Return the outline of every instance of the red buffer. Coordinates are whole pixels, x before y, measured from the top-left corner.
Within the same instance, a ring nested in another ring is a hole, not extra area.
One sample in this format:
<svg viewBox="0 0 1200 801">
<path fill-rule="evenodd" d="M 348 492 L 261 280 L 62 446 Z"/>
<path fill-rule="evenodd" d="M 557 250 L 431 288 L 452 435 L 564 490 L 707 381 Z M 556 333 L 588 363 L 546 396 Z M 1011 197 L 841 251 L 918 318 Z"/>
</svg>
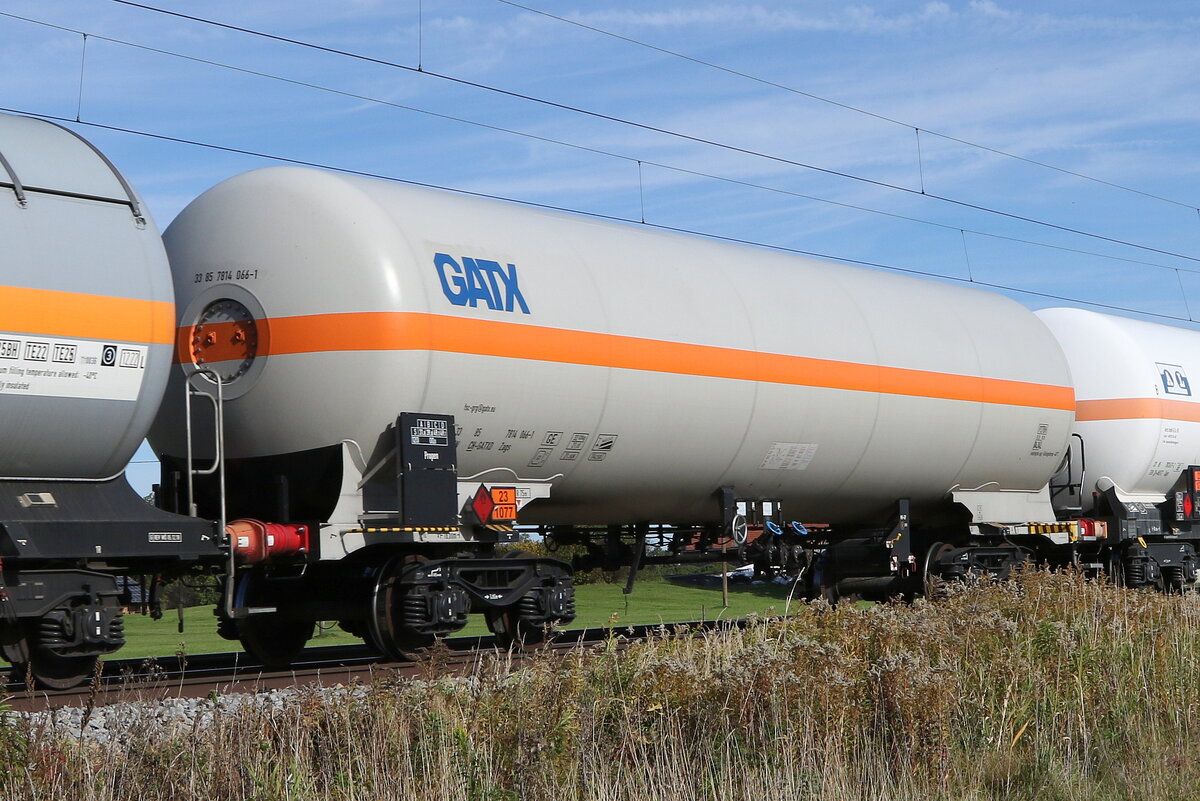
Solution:
<svg viewBox="0 0 1200 801">
<path fill-rule="evenodd" d="M 283 557 L 306 553 L 309 549 L 309 526 L 301 524 L 287 524 L 267 523 L 253 519 L 241 519 L 229 523 L 225 528 L 235 551 L 241 562 L 250 564 L 264 562 Z"/>
</svg>

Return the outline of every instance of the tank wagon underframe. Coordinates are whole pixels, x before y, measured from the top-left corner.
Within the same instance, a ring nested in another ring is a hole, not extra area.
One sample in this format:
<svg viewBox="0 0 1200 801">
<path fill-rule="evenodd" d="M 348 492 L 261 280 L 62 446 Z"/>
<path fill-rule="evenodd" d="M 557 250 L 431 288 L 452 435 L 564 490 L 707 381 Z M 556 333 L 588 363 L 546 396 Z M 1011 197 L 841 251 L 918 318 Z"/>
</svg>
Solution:
<svg viewBox="0 0 1200 801">
<path fill-rule="evenodd" d="M 974 524 L 963 507 L 959 523 L 927 525 L 910 515 L 907 501 L 898 501 L 890 527 L 860 528 L 788 521 L 781 501 L 740 498 L 720 505 L 727 523 L 678 526 L 645 524 L 601 527 L 541 526 L 535 529 L 552 552 L 571 552 L 575 570 L 631 568 L 626 589 L 631 591 L 638 569 L 643 565 L 724 562 L 754 565 L 754 577 L 766 580 L 788 577 L 797 583 L 798 597 L 835 599 L 850 596 L 880 600 L 925 594 L 931 581 L 964 579 L 970 576 L 1005 579 L 1015 570 L 1036 565 L 1078 569 L 1096 577 L 1103 574 L 1123 586 L 1176 592 L 1200 588 L 1200 468 L 1191 466 L 1181 474 L 1168 498 L 1157 504 L 1122 501 L 1114 489 L 1100 494 L 1088 518 L 1062 516 L 1045 521 L 1004 524 Z M 733 488 L 722 488 L 716 495 L 733 500 Z"/>
<path fill-rule="evenodd" d="M 236 517 L 227 527 L 233 560 L 223 580 L 228 599 L 218 612 L 221 635 L 238 640 L 268 666 L 287 666 L 305 645 L 317 621 L 334 620 L 390 658 L 402 658 L 464 628 L 471 613 L 481 613 L 500 643 L 531 644 L 543 640 L 549 627 L 570 622 L 575 616 L 571 566 L 563 561 L 495 548 L 518 537 L 513 527 L 519 507 L 548 495 L 547 486 L 517 482 L 490 484 L 458 478 L 454 418 L 449 415 L 403 413 L 380 439 L 381 457 L 365 476 L 356 467 L 345 444 L 280 457 L 234 460 L 202 466 L 164 456 L 157 502 L 171 510 L 193 509 L 202 517 Z M 191 497 L 186 496 L 188 472 L 192 472 Z"/>
</svg>

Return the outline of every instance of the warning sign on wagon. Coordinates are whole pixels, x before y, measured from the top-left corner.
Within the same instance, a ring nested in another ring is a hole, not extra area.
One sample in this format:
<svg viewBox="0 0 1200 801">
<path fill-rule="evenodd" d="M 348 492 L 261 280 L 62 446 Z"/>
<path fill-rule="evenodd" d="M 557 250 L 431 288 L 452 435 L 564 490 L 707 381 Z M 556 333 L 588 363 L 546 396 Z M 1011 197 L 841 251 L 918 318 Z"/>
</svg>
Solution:
<svg viewBox="0 0 1200 801">
<path fill-rule="evenodd" d="M 117 344 L 57 337 L 45 337 L 16 334 L 0 333 L 0 395 L 15 395 L 131 401 L 136 399 L 141 389 L 149 348 L 144 345 Z"/>
<path fill-rule="evenodd" d="M 802 443 L 774 442 L 769 448 L 760 469 L 783 470 L 803 470 L 807 468 L 818 450 L 818 444 Z"/>
</svg>

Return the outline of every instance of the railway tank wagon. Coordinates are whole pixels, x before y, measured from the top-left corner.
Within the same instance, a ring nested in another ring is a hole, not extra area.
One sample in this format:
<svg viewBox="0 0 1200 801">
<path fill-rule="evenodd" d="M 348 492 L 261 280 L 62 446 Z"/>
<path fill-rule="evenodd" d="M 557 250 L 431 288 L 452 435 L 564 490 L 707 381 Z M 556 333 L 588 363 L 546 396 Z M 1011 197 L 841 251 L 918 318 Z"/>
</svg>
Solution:
<svg viewBox="0 0 1200 801">
<path fill-rule="evenodd" d="M 1200 398 L 1191 383 L 1200 373 L 1200 332 L 1074 308 L 1055 308 L 1036 311 L 1061 345 L 1070 365 L 1077 398 L 1077 415 L 1068 462 L 1052 482 L 1053 502 L 1060 516 L 1083 515 L 1110 521 L 1115 544 L 1104 566 L 1127 584 L 1177 588 L 1195 583 L 1200 565 L 1194 528 L 1200 512 L 1195 493 L 1199 488 L 1189 467 L 1200 463 Z"/>
<path fill-rule="evenodd" d="M 513 488 L 522 521 L 564 540 L 615 543 L 651 525 L 693 545 L 736 525 L 738 502 L 773 515 L 838 523 L 850 531 L 905 530 L 910 512 L 933 526 L 963 520 L 968 506 L 977 521 L 1054 519 L 1045 486 L 1065 453 L 1074 417 L 1074 396 L 1065 359 L 1047 328 L 1018 303 L 992 293 L 498 202 L 301 168 L 263 169 L 230 179 L 196 199 L 166 231 L 179 311 L 178 371 L 150 439 L 170 472 L 185 461 L 187 422 L 181 402 L 185 373 L 208 369 L 223 379 L 223 431 L 230 516 L 311 523 L 305 578 L 261 571 L 253 592 L 267 609 L 294 592 L 310 600 L 309 616 L 325 614 L 348 596 L 372 612 L 340 611 L 351 627 L 369 628 L 388 604 L 378 600 L 380 578 L 355 585 L 367 562 L 390 552 L 405 560 L 385 580 L 414 589 L 423 560 L 488 547 L 510 535 L 489 528 L 474 502 L 494 487 Z M 420 437 L 397 418 L 408 411 L 446 428 L 419 428 L 457 442 L 456 491 L 452 512 L 427 525 L 405 514 L 403 444 Z M 444 600 L 447 588 L 425 588 L 425 615 Z M 913 563 L 904 537 L 882 559 Z M 201 485 L 200 510 L 214 515 L 216 495 Z M 525 609 L 534 617 L 553 617 L 540 600 Z M 213 423 L 193 414 L 191 429 L 208 430 Z"/>
<path fill-rule="evenodd" d="M 5 246 L 0 268 L 0 604 L 0 647 L 21 678 L 28 669 L 43 686 L 69 686 L 88 674 L 98 655 L 116 650 L 123 642 L 120 608 L 129 597 L 118 577 L 127 573 L 177 573 L 217 550 L 212 523 L 168 515 L 147 505 L 132 490 L 121 474 L 156 414 L 173 357 L 174 315 L 171 277 L 158 230 L 126 179 L 95 147 L 67 129 L 35 119 L 0 114 L 0 236 Z"/>
</svg>

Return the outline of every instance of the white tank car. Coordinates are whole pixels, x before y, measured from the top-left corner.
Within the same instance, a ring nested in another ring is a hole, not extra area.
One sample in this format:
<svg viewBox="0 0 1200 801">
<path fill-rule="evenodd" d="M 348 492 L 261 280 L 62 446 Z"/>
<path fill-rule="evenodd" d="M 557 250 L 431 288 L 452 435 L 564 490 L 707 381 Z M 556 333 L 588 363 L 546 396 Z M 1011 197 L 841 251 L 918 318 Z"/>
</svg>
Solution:
<svg viewBox="0 0 1200 801">
<path fill-rule="evenodd" d="M 456 415 L 460 474 L 552 480 L 552 495 L 522 511 L 522 522 L 702 522 L 718 516 L 713 491 L 731 485 L 740 497 L 780 498 L 792 519 L 846 522 L 886 518 L 901 497 L 926 506 L 944 503 L 952 489 L 1041 490 L 1064 456 L 1073 421 L 1074 397 L 1065 360 L 1049 331 L 1025 307 L 994 293 L 501 202 L 300 168 L 282 167 L 241 174 L 204 193 L 184 210 L 164 234 L 177 284 L 181 362 L 217 368 L 226 379 L 228 456 L 233 459 L 282 455 L 353 440 L 369 473 L 381 435 L 403 410 Z M 177 385 L 151 435 L 157 449 L 178 457 L 184 448 Z"/>
<path fill-rule="evenodd" d="M 51 122 L 0 114 L 0 240 L 5 251 L 0 266 L 0 425 L 0 476 L 98 478 L 119 474 L 143 439 L 157 411 L 171 366 L 175 328 L 171 278 L 160 235 L 131 188 L 111 163 L 81 137 Z"/>
<path fill-rule="evenodd" d="M 1076 432 L 1083 442 L 1072 446 L 1071 472 L 1073 483 L 1082 483 L 1082 496 L 1060 492 L 1054 498 L 1056 505 L 1092 509 L 1093 493 L 1115 487 L 1120 497 L 1135 501 L 1160 503 L 1185 467 L 1200 463 L 1200 385 L 1193 387 L 1191 381 L 1200 381 L 1200 332 L 1072 308 L 1053 308 L 1035 312 L 1054 334 L 1067 357 L 1075 385 L 1077 400 Z M 1066 483 L 1065 471 L 1054 481 Z"/>
</svg>

